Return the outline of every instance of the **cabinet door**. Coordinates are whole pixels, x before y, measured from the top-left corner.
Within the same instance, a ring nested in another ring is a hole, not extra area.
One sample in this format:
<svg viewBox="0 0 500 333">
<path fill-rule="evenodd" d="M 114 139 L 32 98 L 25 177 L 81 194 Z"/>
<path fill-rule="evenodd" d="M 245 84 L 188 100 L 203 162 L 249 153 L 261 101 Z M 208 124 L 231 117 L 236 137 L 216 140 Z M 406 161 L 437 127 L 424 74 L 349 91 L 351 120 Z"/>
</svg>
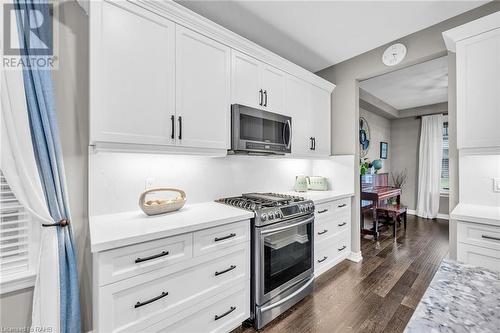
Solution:
<svg viewBox="0 0 500 333">
<path fill-rule="evenodd" d="M 292 154 L 300 156 L 311 155 L 311 134 L 310 89 L 309 84 L 306 82 L 293 76 L 289 75 L 286 82 L 286 108 L 292 118 Z"/>
<path fill-rule="evenodd" d="M 258 108 L 262 108 L 263 97 L 260 91 L 262 89 L 261 84 L 260 69 L 261 63 L 257 60 L 248 56 L 233 50 L 232 53 L 232 103 L 241 104 L 252 107 Z"/>
<path fill-rule="evenodd" d="M 179 145 L 189 147 L 223 149 L 228 148 L 228 137 L 230 114 L 230 49 L 226 46 L 188 29 L 177 25 L 176 38 L 176 109 L 177 113 L 176 126 L 176 137 Z"/>
<path fill-rule="evenodd" d="M 466 39 L 457 43 L 457 122 L 458 148 L 500 147 L 500 132 L 497 127 L 500 122 L 500 29 L 497 29 Z"/>
<path fill-rule="evenodd" d="M 331 126 L 330 117 L 331 112 L 330 105 L 331 102 L 330 97 L 330 93 L 313 85 L 310 85 L 311 89 L 311 118 L 312 130 L 311 134 L 315 139 L 315 147 L 314 154 L 323 157 L 331 155 L 330 146 L 331 142 L 330 131 Z"/>
<path fill-rule="evenodd" d="M 263 64 L 261 68 L 262 78 L 262 83 L 261 85 L 264 90 L 264 104 L 263 102 L 264 109 L 269 111 L 283 114 L 287 112 L 284 109 L 284 104 L 285 82 L 286 74 L 280 70 L 269 65 Z"/>
<path fill-rule="evenodd" d="M 144 144 L 174 144 L 170 117 L 174 114 L 175 52 L 175 24 L 127 2 L 117 2 L 103 1 L 92 4 L 91 35 L 91 122 L 90 141 Z"/>
</svg>

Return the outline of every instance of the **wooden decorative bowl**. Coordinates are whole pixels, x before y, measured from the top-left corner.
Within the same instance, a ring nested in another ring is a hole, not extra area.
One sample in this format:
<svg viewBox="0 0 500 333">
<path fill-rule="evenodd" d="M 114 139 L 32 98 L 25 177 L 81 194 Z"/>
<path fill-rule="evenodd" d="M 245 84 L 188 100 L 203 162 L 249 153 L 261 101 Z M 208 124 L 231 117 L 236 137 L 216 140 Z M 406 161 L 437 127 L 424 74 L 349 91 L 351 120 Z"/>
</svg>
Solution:
<svg viewBox="0 0 500 333">
<path fill-rule="evenodd" d="M 182 190 L 171 188 L 154 188 L 146 191 L 142 193 L 139 199 L 139 205 L 142 210 L 146 214 L 150 216 L 155 215 L 166 213 L 174 211 L 181 209 L 184 205 L 186 201 L 186 193 Z M 147 200 L 146 202 L 146 194 L 153 192 L 160 192 L 163 191 L 177 192 L 181 195 L 174 199 L 167 200 L 163 199 Z"/>
</svg>

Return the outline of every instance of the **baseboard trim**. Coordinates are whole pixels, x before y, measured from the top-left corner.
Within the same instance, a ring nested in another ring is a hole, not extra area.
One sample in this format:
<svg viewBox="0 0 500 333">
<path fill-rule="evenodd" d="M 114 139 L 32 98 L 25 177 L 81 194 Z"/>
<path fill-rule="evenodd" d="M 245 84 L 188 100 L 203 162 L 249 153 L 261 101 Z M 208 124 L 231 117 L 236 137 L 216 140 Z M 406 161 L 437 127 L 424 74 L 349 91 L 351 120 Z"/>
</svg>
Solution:
<svg viewBox="0 0 500 333">
<path fill-rule="evenodd" d="M 442 219 L 449 220 L 449 214 L 444 214 L 438 213 L 437 217 L 438 219 Z M 416 215 L 416 210 L 414 210 L 408 209 L 407 212 L 409 215 L 415 215 L 416 217 L 417 213 Z"/>
<path fill-rule="evenodd" d="M 363 259 L 362 257 L 362 253 L 360 252 L 351 252 L 349 256 L 348 255 L 347 260 L 354 262 L 359 262 Z"/>
</svg>

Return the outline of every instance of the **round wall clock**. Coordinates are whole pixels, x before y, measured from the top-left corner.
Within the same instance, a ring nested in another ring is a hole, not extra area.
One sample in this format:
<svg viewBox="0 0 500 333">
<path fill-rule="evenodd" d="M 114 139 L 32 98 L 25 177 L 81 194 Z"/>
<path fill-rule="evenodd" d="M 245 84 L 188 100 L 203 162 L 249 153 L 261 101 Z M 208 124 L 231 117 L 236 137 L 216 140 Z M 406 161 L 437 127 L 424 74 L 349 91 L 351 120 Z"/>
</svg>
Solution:
<svg viewBox="0 0 500 333">
<path fill-rule="evenodd" d="M 384 52 L 382 58 L 383 63 L 388 66 L 393 66 L 398 64 L 405 58 L 407 53 L 407 49 L 405 45 L 400 43 L 396 43 L 388 47 Z"/>
<path fill-rule="evenodd" d="M 364 158 L 367 154 L 370 146 L 370 131 L 369 126 L 367 121 L 364 117 L 360 117 L 359 120 L 359 135 L 360 153 L 360 157 Z"/>
</svg>

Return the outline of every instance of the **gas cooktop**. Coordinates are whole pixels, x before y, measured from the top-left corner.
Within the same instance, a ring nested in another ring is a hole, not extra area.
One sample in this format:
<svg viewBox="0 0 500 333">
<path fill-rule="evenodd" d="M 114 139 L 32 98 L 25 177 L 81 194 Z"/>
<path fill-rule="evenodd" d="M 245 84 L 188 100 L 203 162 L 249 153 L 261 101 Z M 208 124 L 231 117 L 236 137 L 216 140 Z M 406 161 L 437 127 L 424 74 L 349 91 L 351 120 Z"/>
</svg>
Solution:
<svg viewBox="0 0 500 333">
<path fill-rule="evenodd" d="M 313 202 L 302 197 L 276 193 L 246 193 L 241 196 L 218 199 L 216 202 L 222 203 L 255 212 L 255 223 L 257 226 L 266 225 L 272 223 L 278 222 L 306 214 L 311 214 L 314 210 L 314 206 Z"/>
</svg>

